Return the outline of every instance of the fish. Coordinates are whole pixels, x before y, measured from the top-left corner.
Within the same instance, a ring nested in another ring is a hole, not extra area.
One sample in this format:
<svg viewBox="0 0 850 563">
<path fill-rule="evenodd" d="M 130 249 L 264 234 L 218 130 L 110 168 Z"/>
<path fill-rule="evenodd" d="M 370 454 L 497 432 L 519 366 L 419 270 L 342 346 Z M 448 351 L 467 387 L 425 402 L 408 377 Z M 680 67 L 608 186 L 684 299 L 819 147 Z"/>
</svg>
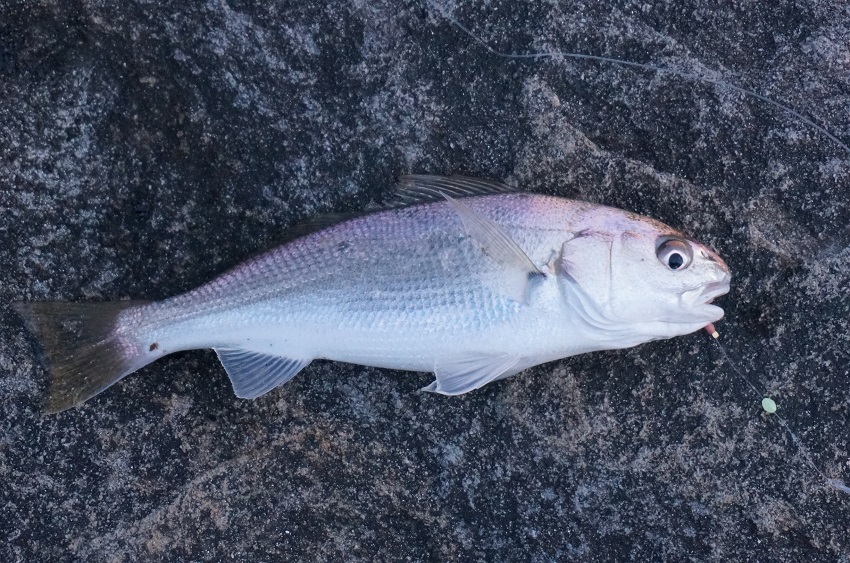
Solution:
<svg viewBox="0 0 850 563">
<path fill-rule="evenodd" d="M 593 203 L 524 192 L 500 182 L 459 176 L 403 176 L 394 202 L 383 209 L 332 223 L 318 221 L 312 229 L 302 229 L 292 240 L 243 263 L 198 288 L 161 301 L 54 302 L 17 302 L 12 305 L 39 339 L 50 374 L 44 410 L 52 413 L 78 406 L 126 376 L 171 353 L 193 349 L 214 349 L 239 398 L 258 398 L 293 378 L 317 358 L 375 367 L 435 374 L 435 380 L 423 390 L 445 395 L 464 394 L 538 365 L 593 351 L 624 348 L 694 332 L 722 318 L 723 310 L 712 302 L 729 291 L 731 274 L 725 262 L 712 250 L 659 221 L 630 212 Z"/>
</svg>

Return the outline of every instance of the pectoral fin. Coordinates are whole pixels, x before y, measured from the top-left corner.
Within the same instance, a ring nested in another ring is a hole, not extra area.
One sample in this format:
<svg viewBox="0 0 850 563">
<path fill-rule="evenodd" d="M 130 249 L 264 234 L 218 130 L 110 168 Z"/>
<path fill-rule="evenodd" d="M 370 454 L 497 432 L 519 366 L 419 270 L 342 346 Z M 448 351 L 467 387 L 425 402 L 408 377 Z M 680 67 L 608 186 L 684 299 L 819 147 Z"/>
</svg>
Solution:
<svg viewBox="0 0 850 563">
<path fill-rule="evenodd" d="M 294 359 L 264 354 L 236 348 L 216 348 L 215 351 L 229 376 L 236 396 L 242 398 L 251 399 L 259 397 L 290 380 L 302 369 L 311 362 L 311 359 Z"/>
<path fill-rule="evenodd" d="M 522 303 L 527 302 L 527 291 L 528 285 L 531 280 L 544 275 L 521 248 L 504 230 L 500 225 L 472 209 L 460 201 L 445 195 L 446 199 L 458 215 L 467 234 L 480 247 L 481 251 L 504 268 L 507 278 L 507 283 L 504 292 L 510 299 Z"/>
<path fill-rule="evenodd" d="M 421 390 L 446 395 L 460 395 L 479 388 L 493 381 L 512 375 L 520 371 L 521 356 L 508 354 L 479 354 L 472 353 L 439 359 L 435 364 L 436 381 Z"/>
</svg>

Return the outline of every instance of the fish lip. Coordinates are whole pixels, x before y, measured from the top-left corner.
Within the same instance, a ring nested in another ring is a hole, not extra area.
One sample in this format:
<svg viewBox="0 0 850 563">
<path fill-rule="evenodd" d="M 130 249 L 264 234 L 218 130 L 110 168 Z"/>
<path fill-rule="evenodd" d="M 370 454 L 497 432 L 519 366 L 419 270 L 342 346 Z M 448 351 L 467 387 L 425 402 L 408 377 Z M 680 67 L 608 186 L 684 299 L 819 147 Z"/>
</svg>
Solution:
<svg viewBox="0 0 850 563">
<path fill-rule="evenodd" d="M 715 282 L 711 282 L 704 287 L 700 295 L 704 299 L 704 303 L 711 303 L 716 298 L 728 293 L 730 289 L 729 277 L 728 275 L 723 278 L 725 279 Z"/>
<path fill-rule="evenodd" d="M 724 310 L 718 306 L 705 302 L 700 308 L 702 314 L 700 318 L 700 322 L 704 322 L 706 323 L 719 321 L 724 315 Z"/>
<path fill-rule="evenodd" d="M 716 298 L 728 293 L 730 289 L 731 276 L 728 270 L 724 269 L 722 278 L 716 281 L 710 282 L 702 287 L 699 296 L 703 301 L 703 303 L 709 304 Z"/>
<path fill-rule="evenodd" d="M 712 282 L 696 287 L 685 292 L 680 296 L 681 302 L 692 308 L 711 304 L 714 299 L 729 292 L 730 288 L 730 282 L 731 276 L 725 272 L 722 278 Z"/>
</svg>

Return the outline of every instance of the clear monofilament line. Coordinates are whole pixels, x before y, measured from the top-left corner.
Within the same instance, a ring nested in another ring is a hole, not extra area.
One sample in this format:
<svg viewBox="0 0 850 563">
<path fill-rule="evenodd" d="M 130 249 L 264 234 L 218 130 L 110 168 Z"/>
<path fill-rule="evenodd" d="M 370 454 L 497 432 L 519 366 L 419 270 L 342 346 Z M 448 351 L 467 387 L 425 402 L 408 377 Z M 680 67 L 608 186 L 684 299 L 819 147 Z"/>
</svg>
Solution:
<svg viewBox="0 0 850 563">
<path fill-rule="evenodd" d="M 790 427 L 781 415 L 774 412 L 770 415 L 775 418 L 786 430 L 799 451 L 812 469 L 823 478 L 827 485 L 845 493 L 850 494 L 850 488 L 841 480 L 828 477 L 815 463 L 802 441 Z M 711 328 L 706 328 L 713 340 L 716 344 L 729 368 L 755 392 L 755 393 L 767 398 L 767 394 L 761 391 L 741 372 L 724 347 L 719 341 L 719 335 L 714 329 L 713 325 L 710 325 Z"/>
<path fill-rule="evenodd" d="M 581 53 L 556 51 L 531 53 L 504 53 L 495 49 L 471 30 L 446 12 L 444 8 L 432 0 L 428 0 L 428 4 L 438 11 L 442 17 L 490 53 L 501 58 L 516 60 L 535 60 L 561 57 L 582 60 L 587 60 L 646 70 L 654 72 L 671 74 L 684 79 L 716 85 L 759 100 L 799 120 L 823 135 L 849 153 L 850 147 L 822 126 L 790 107 L 756 92 L 722 80 L 716 79 L 685 71 L 649 64 L 636 62 L 610 57 Z"/>
</svg>

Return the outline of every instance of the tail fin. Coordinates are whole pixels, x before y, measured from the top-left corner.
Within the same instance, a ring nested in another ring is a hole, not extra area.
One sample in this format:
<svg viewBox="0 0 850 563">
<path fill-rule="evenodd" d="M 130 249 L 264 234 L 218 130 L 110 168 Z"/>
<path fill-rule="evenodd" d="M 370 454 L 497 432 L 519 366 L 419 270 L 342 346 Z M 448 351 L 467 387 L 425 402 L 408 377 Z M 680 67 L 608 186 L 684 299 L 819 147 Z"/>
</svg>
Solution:
<svg viewBox="0 0 850 563">
<path fill-rule="evenodd" d="M 43 409 L 49 413 L 60 412 L 77 405 L 98 394 L 122 378 L 152 361 L 155 357 L 146 356 L 118 335 L 116 329 L 119 315 L 125 310 L 148 303 L 136 301 L 86 303 L 50 302 L 13 303 L 12 307 L 26 320 L 31 330 L 38 334 L 52 372 Z"/>
</svg>

